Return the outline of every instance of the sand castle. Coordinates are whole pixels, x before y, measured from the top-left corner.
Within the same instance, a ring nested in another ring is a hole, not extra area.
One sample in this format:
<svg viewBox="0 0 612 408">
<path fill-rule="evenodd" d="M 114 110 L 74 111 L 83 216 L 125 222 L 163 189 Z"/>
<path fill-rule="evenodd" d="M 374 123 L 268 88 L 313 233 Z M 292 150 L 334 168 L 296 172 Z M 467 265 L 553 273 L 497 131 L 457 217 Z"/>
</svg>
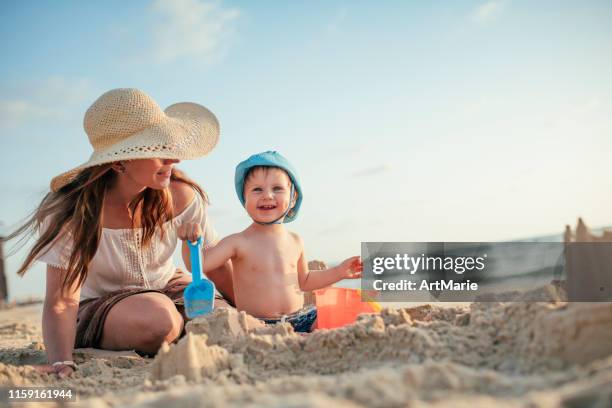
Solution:
<svg viewBox="0 0 612 408">
<path fill-rule="evenodd" d="M 71 386 L 78 392 L 81 400 L 76 406 L 102 407 L 119 406 L 159 407 L 164 406 L 225 406 L 389 407 L 422 406 L 483 407 L 609 407 L 612 400 L 612 303 L 569 303 L 561 285 L 548 285 L 522 294 L 522 301 L 498 301 L 449 306 L 436 304 L 382 310 L 380 314 L 362 315 L 355 324 L 334 330 L 320 330 L 306 336 L 296 334 L 288 323 L 265 327 L 256 319 L 233 310 L 217 310 L 186 324 L 187 335 L 174 344 L 164 345 L 153 361 L 138 356 L 133 353 L 77 351 L 75 355 L 80 369 L 70 378 L 63 381 L 36 373 L 31 367 L 17 365 L 45 360 L 39 328 L 21 321 L 23 317 L 15 316 L 15 322 L 0 320 L 0 333 L 7 333 L 14 347 L 0 349 L 0 386 L 17 385 Z"/>
<path fill-rule="evenodd" d="M 229 367 L 229 356 L 227 350 L 217 346 L 208 346 L 206 341 L 208 337 L 204 334 L 200 335 L 194 335 L 189 333 L 176 344 L 171 346 L 166 343 L 164 343 L 156 356 L 151 368 L 151 378 L 155 380 L 160 380 L 170 378 L 176 375 L 183 375 L 188 381 L 200 381 L 205 378 L 213 377 Z"/>
<path fill-rule="evenodd" d="M 601 235 L 597 235 L 592 233 L 590 229 L 585 223 L 579 216 L 575 230 L 573 232 L 570 225 L 565 225 L 564 238 L 564 242 L 568 243 L 573 242 L 612 242 L 612 230 L 604 230 Z"/>
<path fill-rule="evenodd" d="M 564 234 L 566 275 L 566 284 L 569 301 L 612 301 L 612 231 L 603 231 L 601 235 L 594 234 L 580 217 L 574 232 L 567 224 Z"/>
</svg>

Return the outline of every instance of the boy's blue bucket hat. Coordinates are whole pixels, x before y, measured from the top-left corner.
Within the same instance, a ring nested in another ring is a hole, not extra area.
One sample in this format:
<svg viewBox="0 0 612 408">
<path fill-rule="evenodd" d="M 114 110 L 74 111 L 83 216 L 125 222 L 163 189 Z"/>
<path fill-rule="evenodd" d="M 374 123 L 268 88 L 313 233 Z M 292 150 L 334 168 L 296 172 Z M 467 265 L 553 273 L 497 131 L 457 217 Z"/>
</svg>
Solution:
<svg viewBox="0 0 612 408">
<path fill-rule="evenodd" d="M 297 217 L 303 196 L 298 174 L 294 167 L 290 164 L 288 160 L 276 151 L 266 151 L 266 152 L 255 154 L 251 156 L 237 165 L 235 173 L 235 186 L 236 192 L 240 201 L 243 206 L 245 205 L 244 190 L 245 176 L 251 168 L 259 166 L 273 167 L 277 167 L 286 171 L 290 179 L 297 194 L 297 199 L 292 209 L 288 211 L 284 219 L 286 223 L 294 221 Z"/>
</svg>

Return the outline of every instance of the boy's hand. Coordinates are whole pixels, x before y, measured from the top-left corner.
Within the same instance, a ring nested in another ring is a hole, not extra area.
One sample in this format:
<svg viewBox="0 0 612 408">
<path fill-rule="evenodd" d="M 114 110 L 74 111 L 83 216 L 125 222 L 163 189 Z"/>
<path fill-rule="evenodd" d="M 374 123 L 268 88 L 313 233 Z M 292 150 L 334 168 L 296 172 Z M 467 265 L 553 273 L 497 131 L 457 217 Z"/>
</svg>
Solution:
<svg viewBox="0 0 612 408">
<path fill-rule="evenodd" d="M 178 238 L 184 241 L 187 240 L 193 242 L 197 241 L 198 238 L 202 236 L 202 230 L 200 224 L 196 223 L 184 223 L 178 226 L 177 232 Z"/>
<path fill-rule="evenodd" d="M 339 265 L 339 269 L 342 271 L 343 275 L 342 279 L 356 279 L 360 278 L 362 274 L 363 266 L 362 262 L 359 256 L 355 256 L 345 260 Z"/>
</svg>

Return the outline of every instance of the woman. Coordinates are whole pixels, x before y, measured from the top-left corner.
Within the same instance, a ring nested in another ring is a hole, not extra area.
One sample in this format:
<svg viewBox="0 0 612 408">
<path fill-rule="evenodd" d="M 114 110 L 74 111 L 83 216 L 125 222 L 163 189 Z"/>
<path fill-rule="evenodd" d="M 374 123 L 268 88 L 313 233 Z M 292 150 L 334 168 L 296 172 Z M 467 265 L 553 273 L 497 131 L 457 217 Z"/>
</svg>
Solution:
<svg viewBox="0 0 612 408">
<path fill-rule="evenodd" d="M 216 245 L 215 232 L 206 216 L 206 196 L 202 188 L 173 166 L 183 159 L 194 159 L 211 152 L 219 139 L 219 125 L 214 115 L 204 107 L 193 103 L 178 103 L 162 111 L 150 97 L 137 89 L 114 89 L 99 97 L 85 114 L 84 127 L 94 151 L 88 162 L 52 179 L 51 189 L 29 221 L 7 239 L 36 230 L 41 234 L 18 272 L 22 275 L 35 260 L 47 263 L 46 292 L 43 313 L 43 335 L 50 364 L 39 368 L 44 372 L 54 372 L 64 378 L 77 368 L 72 359 L 73 347 L 94 347 L 111 350 L 133 349 L 146 354 L 154 354 L 162 343 L 175 341 L 183 331 L 184 322 L 182 294 L 192 277 L 173 266 L 172 255 L 179 240 L 193 239 L 194 231 L 186 226 L 198 223 L 204 232 L 204 248 Z M 233 301 L 230 263 L 208 275 L 229 302 Z M 188 266 L 188 248 L 183 242 L 183 258 Z M 215 306 L 228 306 L 219 295 Z"/>
</svg>

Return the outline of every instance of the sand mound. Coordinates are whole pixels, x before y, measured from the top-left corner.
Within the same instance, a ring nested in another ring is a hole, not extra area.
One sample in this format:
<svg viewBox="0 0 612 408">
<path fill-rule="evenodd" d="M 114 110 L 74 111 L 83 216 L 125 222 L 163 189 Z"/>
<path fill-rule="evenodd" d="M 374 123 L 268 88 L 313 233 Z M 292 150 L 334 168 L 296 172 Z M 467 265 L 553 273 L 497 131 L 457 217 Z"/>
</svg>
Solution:
<svg viewBox="0 0 612 408">
<path fill-rule="evenodd" d="M 156 356 L 151 368 L 151 378 L 154 380 L 161 380 L 169 378 L 176 375 L 183 375 L 188 381 L 199 381 L 205 378 L 209 378 L 224 374 L 222 371 L 229 368 L 229 353 L 225 349 L 215 345 L 209 347 L 206 342 L 207 338 L 206 334 L 200 335 L 194 335 L 189 333 L 175 345 L 169 346 L 165 342 Z"/>
<path fill-rule="evenodd" d="M 576 303 L 557 310 L 552 313 L 547 313 L 539 316 L 535 326 L 533 342 L 541 346 L 541 351 L 545 356 L 555 357 L 568 362 L 582 364 L 612 355 L 612 304 L 606 303 L 589 304 L 585 303 Z"/>
<path fill-rule="evenodd" d="M 265 327 L 265 324 L 259 320 L 243 312 L 238 312 L 232 309 L 216 309 L 209 316 L 197 318 L 187 323 L 185 328 L 188 333 L 197 334 L 206 334 L 207 338 L 207 344 L 229 345 L 235 340 L 252 330 L 258 328 Z"/>
<path fill-rule="evenodd" d="M 557 285 L 538 289 L 537 298 L 548 292 L 550 301 L 535 303 L 522 301 L 479 303 L 457 307 L 430 305 L 395 310 L 386 308 L 378 315 L 362 315 L 354 325 L 334 330 L 321 330 L 305 336 L 294 333 L 290 325 L 262 326 L 258 320 L 231 310 L 218 310 L 187 325 L 188 335 L 175 344 L 163 347 L 153 361 L 132 354 L 80 351 L 80 368 L 74 377 L 62 382 L 53 377 L 41 376 L 30 368 L 16 365 L 37 357 L 36 343 L 29 348 L 3 350 L 0 355 L 0 384 L 44 384 L 73 386 L 84 396 L 98 396 L 84 401 L 91 406 L 126 406 L 157 407 L 174 405 L 235 406 L 310 406 L 314 407 L 395 406 L 506 406 L 511 407 L 612 406 L 612 304 L 571 304 L 561 301 L 563 295 Z M 519 295 L 528 300 L 536 295 L 527 293 Z"/>
</svg>

